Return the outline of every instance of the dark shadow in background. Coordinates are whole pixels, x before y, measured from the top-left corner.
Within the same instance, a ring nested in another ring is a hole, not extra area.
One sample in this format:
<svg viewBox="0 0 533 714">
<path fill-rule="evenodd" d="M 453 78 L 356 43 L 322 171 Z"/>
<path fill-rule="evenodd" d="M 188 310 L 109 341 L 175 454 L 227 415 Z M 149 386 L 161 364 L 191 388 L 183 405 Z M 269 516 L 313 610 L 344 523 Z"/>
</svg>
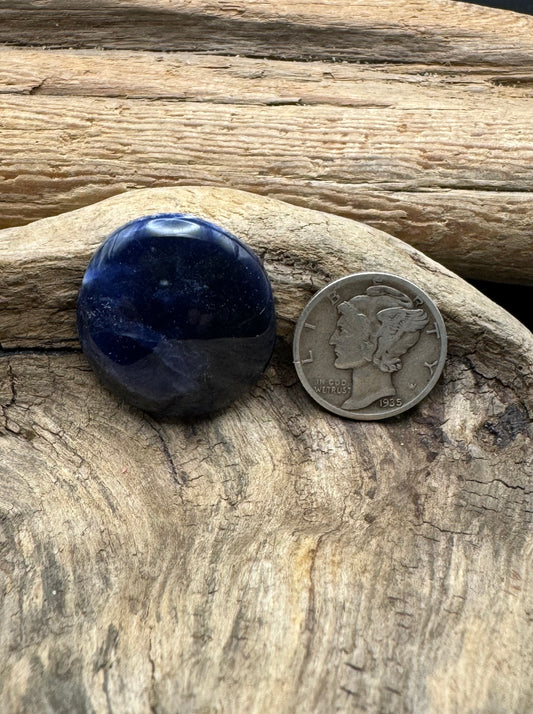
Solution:
<svg viewBox="0 0 533 714">
<path fill-rule="evenodd" d="M 469 4 L 483 5 L 488 7 L 504 9 L 527 14 L 533 14 L 533 0 L 468 0 Z M 467 1 L 465 0 L 456 0 L 459 1 Z"/>
<path fill-rule="evenodd" d="M 470 280 L 469 282 L 481 292 L 508 311 L 524 324 L 529 330 L 533 332 L 533 287 L 520 285 L 503 284 L 478 280 Z"/>
</svg>

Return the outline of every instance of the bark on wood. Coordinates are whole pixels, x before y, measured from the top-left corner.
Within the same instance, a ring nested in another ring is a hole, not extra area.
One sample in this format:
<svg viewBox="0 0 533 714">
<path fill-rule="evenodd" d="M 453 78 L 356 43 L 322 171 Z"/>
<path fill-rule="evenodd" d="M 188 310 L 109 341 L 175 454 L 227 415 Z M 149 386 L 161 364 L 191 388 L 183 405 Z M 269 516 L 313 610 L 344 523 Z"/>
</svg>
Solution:
<svg viewBox="0 0 533 714">
<path fill-rule="evenodd" d="M 9 712 L 330 712 L 529 712 L 532 697 L 533 627 L 531 412 L 533 392 L 533 335 L 511 317 L 450 272 L 401 241 L 350 220 L 235 191 L 197 187 L 140 191 L 113 197 L 95 206 L 0 232 L 0 315 L 2 420 L 0 498 L 1 710 Z M 74 322 L 75 295 L 90 253 L 108 232 L 135 216 L 163 210 L 186 210 L 222 224 L 248 242 L 263 258 L 276 291 L 280 344 L 268 373 L 251 393 L 223 413 L 192 422 L 159 421 L 122 404 L 99 385 L 76 346 Z M 288 345 L 296 317 L 309 297 L 328 281 L 357 270 L 389 270 L 414 281 L 436 299 L 447 324 L 451 345 L 443 379 L 431 395 L 412 412 L 384 423 L 351 423 L 323 411 L 305 395 L 294 374 Z"/>
<path fill-rule="evenodd" d="M 158 185 L 201 183 L 230 185 L 361 220 L 403 238 L 465 276 L 533 284 L 533 239 L 531 75 L 502 68 L 479 71 L 421 66 L 387 67 L 209 57 L 190 54 L 55 52 L 4 49 L 0 54 L 0 83 L 5 93 L 0 106 L 2 169 L 2 226 L 13 225 L 68 210 L 131 188 Z"/>
</svg>

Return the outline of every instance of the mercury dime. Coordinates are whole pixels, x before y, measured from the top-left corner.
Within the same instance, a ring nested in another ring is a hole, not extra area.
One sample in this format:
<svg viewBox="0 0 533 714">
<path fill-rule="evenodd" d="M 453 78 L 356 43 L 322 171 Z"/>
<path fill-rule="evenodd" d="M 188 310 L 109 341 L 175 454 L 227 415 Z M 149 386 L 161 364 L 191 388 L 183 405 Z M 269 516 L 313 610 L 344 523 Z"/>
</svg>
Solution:
<svg viewBox="0 0 533 714">
<path fill-rule="evenodd" d="M 318 403 L 333 413 L 352 419 L 371 420 L 386 418 L 402 413 L 422 400 L 436 384 L 445 363 L 447 340 L 445 326 L 439 310 L 428 296 L 414 284 L 400 277 L 384 273 L 361 273 L 347 276 L 331 283 L 318 292 L 305 307 L 297 324 L 294 337 L 294 363 L 303 386 Z"/>
</svg>

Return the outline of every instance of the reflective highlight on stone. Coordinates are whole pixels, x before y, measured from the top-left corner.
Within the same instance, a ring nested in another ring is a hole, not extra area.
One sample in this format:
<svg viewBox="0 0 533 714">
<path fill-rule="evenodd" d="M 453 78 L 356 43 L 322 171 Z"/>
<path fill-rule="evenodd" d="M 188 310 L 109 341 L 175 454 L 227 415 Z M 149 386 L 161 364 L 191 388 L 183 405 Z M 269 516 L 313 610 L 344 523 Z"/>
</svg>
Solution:
<svg viewBox="0 0 533 714">
<path fill-rule="evenodd" d="M 146 411 L 168 416 L 193 416 L 224 408 L 256 382 L 271 357 L 275 339 L 275 314 L 271 286 L 259 259 L 248 246 L 229 233 L 205 220 L 182 214 L 161 214 L 140 218 L 120 228 L 107 238 L 92 258 L 83 279 L 78 301 L 78 332 L 84 353 L 103 382 L 128 402 Z"/>
</svg>

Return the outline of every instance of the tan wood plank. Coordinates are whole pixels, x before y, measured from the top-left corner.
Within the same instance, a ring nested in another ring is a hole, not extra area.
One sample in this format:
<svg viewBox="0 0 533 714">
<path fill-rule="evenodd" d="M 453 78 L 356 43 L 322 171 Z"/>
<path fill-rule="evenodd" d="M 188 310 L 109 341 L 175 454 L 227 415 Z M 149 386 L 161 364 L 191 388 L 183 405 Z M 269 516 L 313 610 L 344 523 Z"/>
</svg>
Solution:
<svg viewBox="0 0 533 714">
<path fill-rule="evenodd" d="M 44 0 L 39 2 L 10 0 L 0 7 L 0 42 L 38 46 L 67 47 L 100 47 L 120 49 L 187 50 L 219 54 L 292 59 L 345 59 L 352 61 L 401 63 L 406 62 L 521 66 L 530 62 L 533 49 L 533 18 L 524 15 L 447 0 L 381 0 L 374 2 L 359 0 L 300 2 L 215 2 L 209 0 L 109 0 L 104 3 L 82 0 Z"/>
<path fill-rule="evenodd" d="M 2 197 L 1 225 L 14 225 L 74 208 L 130 188 L 156 185 L 201 184 L 230 185 L 361 220 L 401 237 L 462 274 L 472 277 L 533 283 L 532 219 L 533 151 L 532 91 L 527 71 L 450 69 L 286 62 L 178 54 L 73 52 L 5 49 L 0 52 L 2 99 L 0 103 Z"/>
</svg>

